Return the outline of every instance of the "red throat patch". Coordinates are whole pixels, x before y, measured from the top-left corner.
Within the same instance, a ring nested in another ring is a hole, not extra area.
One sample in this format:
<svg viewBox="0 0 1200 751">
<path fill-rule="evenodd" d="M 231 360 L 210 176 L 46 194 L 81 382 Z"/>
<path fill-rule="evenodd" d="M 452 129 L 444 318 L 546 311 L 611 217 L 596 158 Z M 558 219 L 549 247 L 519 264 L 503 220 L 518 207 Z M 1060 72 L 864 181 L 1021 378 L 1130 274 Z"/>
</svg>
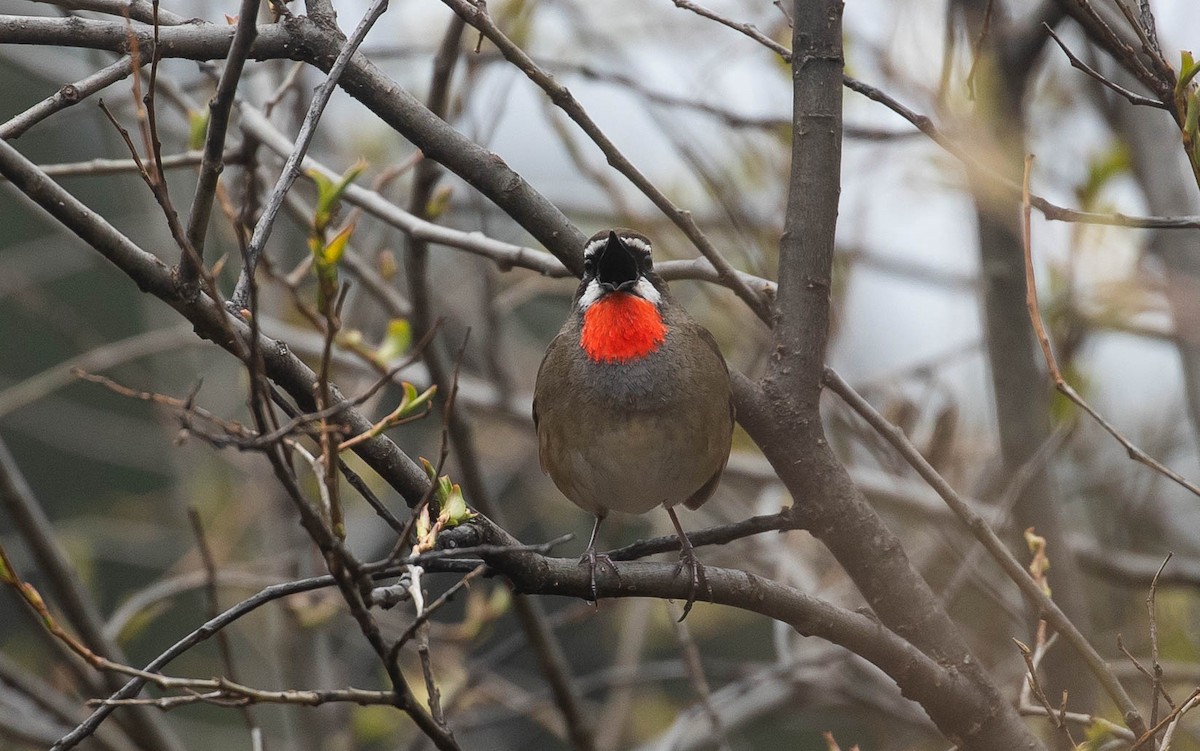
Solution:
<svg viewBox="0 0 1200 751">
<path fill-rule="evenodd" d="M 590 359 L 596 362 L 625 363 L 645 356 L 658 349 L 665 339 L 666 327 L 655 304 L 638 296 L 621 292 L 616 292 L 605 296 L 588 307 L 584 314 L 581 341 L 581 345 Z"/>
</svg>

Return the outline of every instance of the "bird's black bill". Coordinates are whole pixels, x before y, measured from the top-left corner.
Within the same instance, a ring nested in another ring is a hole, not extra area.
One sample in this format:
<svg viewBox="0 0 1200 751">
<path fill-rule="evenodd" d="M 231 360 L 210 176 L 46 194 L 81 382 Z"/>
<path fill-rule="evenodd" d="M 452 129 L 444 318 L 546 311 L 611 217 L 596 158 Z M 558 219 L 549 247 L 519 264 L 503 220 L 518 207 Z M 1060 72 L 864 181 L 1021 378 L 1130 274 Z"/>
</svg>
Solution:
<svg viewBox="0 0 1200 751">
<path fill-rule="evenodd" d="M 614 290 L 627 289 L 635 285 L 639 277 L 638 261 L 633 253 L 619 238 L 615 233 L 610 233 L 606 246 L 600 250 L 596 260 L 596 278 L 601 284 Z"/>
</svg>

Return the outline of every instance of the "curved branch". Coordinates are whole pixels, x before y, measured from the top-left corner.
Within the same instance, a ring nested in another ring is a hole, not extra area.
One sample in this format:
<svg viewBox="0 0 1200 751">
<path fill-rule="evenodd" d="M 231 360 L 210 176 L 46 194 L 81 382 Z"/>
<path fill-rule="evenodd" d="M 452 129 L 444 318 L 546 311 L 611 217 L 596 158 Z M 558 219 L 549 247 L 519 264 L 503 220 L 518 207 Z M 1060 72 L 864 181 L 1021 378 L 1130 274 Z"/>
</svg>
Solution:
<svg viewBox="0 0 1200 751">
<path fill-rule="evenodd" d="M 1081 656 L 1097 680 L 1120 710 L 1128 727 L 1139 736 L 1145 732 L 1145 725 L 1136 706 L 1103 658 L 1007 548 L 982 516 L 973 511 L 910 442 L 901 430 L 890 424 L 865 400 L 830 368 L 825 373 L 826 383 L 841 398 L 905 458 L 905 459 L 938 494 L 986 549 L 1026 597 L 1038 607 L 1042 615 L 1072 646 Z"/>
<path fill-rule="evenodd" d="M 469 0 L 444 0 L 448 6 L 496 45 L 503 55 L 535 84 L 544 91 L 554 104 L 564 111 L 602 151 L 610 164 L 627 178 L 669 218 L 693 243 L 712 264 L 724 284 L 734 290 L 750 309 L 770 325 L 771 317 L 768 305 L 755 289 L 744 283 L 695 222 L 690 212 L 679 208 L 632 164 L 591 118 L 567 88 L 542 69 L 517 45 L 498 28 L 488 13 L 486 3 Z"/>
<path fill-rule="evenodd" d="M 168 267 L 156 257 L 140 248 L 105 220 L 48 177 L 7 142 L 0 141 L 0 170 L 14 186 L 130 277 L 142 291 L 152 294 L 173 307 L 193 324 L 196 333 L 236 355 L 251 335 L 251 330 L 243 319 L 230 316 L 205 295 L 191 301 L 184 297 Z M 429 481 L 423 470 L 388 438 L 381 435 L 357 444 L 354 450 L 411 504 L 417 503 L 427 490 Z M 317 380 L 315 373 L 289 350 L 287 345 L 260 334 L 258 342 L 267 375 L 289 393 L 305 411 L 314 412 L 313 387 Z M 342 413 L 350 436 L 369 431 L 373 423 L 356 409 L 348 408 Z M 335 390 L 332 406 L 342 405 L 346 400 Z M 230 340 L 228 331 L 233 331 L 236 339 Z"/>
</svg>

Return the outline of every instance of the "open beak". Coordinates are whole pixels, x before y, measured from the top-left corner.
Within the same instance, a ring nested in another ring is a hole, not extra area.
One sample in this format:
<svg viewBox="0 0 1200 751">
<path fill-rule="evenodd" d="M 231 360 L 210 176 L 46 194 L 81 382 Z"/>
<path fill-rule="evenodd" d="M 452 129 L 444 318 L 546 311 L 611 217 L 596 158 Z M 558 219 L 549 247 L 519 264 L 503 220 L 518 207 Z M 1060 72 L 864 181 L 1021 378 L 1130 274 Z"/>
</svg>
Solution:
<svg viewBox="0 0 1200 751">
<path fill-rule="evenodd" d="M 607 243 L 598 253 L 596 259 L 596 279 L 602 289 L 609 291 L 630 291 L 637 283 L 640 276 L 637 259 L 631 250 L 622 243 L 615 232 L 610 232 Z"/>
</svg>

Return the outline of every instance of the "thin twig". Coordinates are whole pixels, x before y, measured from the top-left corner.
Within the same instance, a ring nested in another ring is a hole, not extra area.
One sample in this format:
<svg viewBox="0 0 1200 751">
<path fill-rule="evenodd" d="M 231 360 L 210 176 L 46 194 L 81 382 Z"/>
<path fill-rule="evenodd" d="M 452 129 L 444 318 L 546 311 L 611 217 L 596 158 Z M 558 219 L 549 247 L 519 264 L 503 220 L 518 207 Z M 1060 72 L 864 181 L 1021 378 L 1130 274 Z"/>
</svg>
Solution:
<svg viewBox="0 0 1200 751">
<path fill-rule="evenodd" d="M 1100 716 L 1091 714 L 1075 712 L 1062 712 L 1057 709 L 1048 709 L 1044 707 L 1033 705 L 1024 705 L 1017 708 L 1020 714 L 1030 716 L 1046 717 L 1052 719 L 1057 718 L 1087 727 L 1094 726 L 1101 729 L 1115 737 L 1130 742 L 1134 742 L 1137 738 L 1129 729 Z"/>
<path fill-rule="evenodd" d="M 207 600 L 209 620 L 216 617 L 221 613 L 218 586 L 218 570 L 213 553 L 209 545 L 199 513 L 195 506 L 189 506 L 188 517 L 196 539 L 196 543 L 205 572 L 205 591 Z M 223 629 L 217 633 L 218 647 L 225 673 L 231 681 L 238 681 L 231 645 L 227 631 Z M 252 737 L 262 733 L 250 707 L 241 707 L 243 718 Z"/>
<path fill-rule="evenodd" d="M 1087 640 L 1075 625 L 1047 595 L 990 527 L 985 519 L 973 510 L 928 462 L 902 432 L 890 424 L 864 399 L 832 369 L 825 368 L 825 383 L 898 451 L 935 491 L 983 545 L 1030 602 L 1036 604 L 1042 615 L 1072 646 L 1083 658 L 1085 663 L 1113 702 L 1122 713 L 1126 725 L 1138 736 L 1145 732 L 1145 724 L 1138 709 L 1105 660 Z"/>
<path fill-rule="evenodd" d="M 197 261 L 203 263 L 207 229 L 223 163 L 223 154 L 230 114 L 238 84 L 241 78 L 245 62 L 257 33 L 256 23 L 260 0 L 242 0 L 236 29 L 216 91 L 208 106 L 209 113 L 201 166 L 187 226 L 187 236 L 195 252 L 195 257 L 185 256 L 181 261 L 180 271 L 181 281 L 185 284 L 194 284 L 198 277 L 198 270 L 193 264 Z"/>
<path fill-rule="evenodd" d="M 1027 699 L 1029 694 L 1037 699 L 1042 709 L 1053 724 L 1064 736 L 1069 748 L 1075 748 L 1076 744 L 1062 715 L 1066 712 L 1057 712 L 1045 694 L 1037 678 L 1038 664 L 1046 651 L 1046 643 L 1038 643 L 1036 652 L 1018 640 L 1013 639 L 1022 655 L 1027 669 L 1025 684 L 1022 688 L 1022 705 L 1029 706 Z"/>
<path fill-rule="evenodd" d="M 76 82 L 64 85 L 54 94 L 11 118 L 0 125 L 0 139 L 8 140 L 18 138 L 35 125 L 61 110 L 79 103 L 93 94 L 130 75 L 134 68 L 132 58 L 127 55 Z"/>
<path fill-rule="evenodd" d="M 89 702 L 91 706 L 149 706 L 164 710 L 196 704 L 208 704 L 221 707 L 234 707 L 246 709 L 255 704 L 288 704 L 314 707 L 330 703 L 353 703 L 361 706 L 382 705 L 392 705 L 394 700 L 392 691 L 367 690 L 354 688 L 309 690 L 303 689 L 292 689 L 281 691 L 262 690 L 223 679 L 189 680 L 183 687 L 190 693 L 154 698 L 102 699 Z M 210 690 L 201 692 L 211 686 Z"/>
<path fill-rule="evenodd" d="M 388 0 L 374 0 L 367 12 L 341 50 L 330 69 L 325 81 L 315 93 L 288 158 L 258 220 L 247 249 L 247 265 L 242 271 L 230 303 L 235 310 L 243 308 L 247 302 L 249 291 L 249 277 L 253 274 L 284 198 L 299 173 L 300 165 L 315 134 L 317 125 L 342 73 L 369 30 L 387 8 Z"/>
<path fill-rule="evenodd" d="M 769 303 L 753 288 L 743 282 L 734 269 L 702 231 L 690 212 L 680 208 L 631 163 L 588 114 L 567 88 L 558 83 L 551 75 L 542 69 L 517 45 L 498 28 L 487 11 L 486 4 L 470 0 L 443 0 L 446 4 L 489 39 L 509 61 L 545 92 L 556 106 L 560 107 L 603 152 L 611 165 L 624 175 L 674 223 L 712 264 L 725 285 L 735 292 L 768 325 L 772 320 Z"/>
<path fill-rule="evenodd" d="M 131 159 L 119 159 L 98 158 L 85 161 L 41 164 L 38 167 L 49 177 L 86 176 L 92 177 L 138 172 L 138 164 Z M 162 162 L 163 169 L 173 169 L 193 166 L 201 163 L 202 151 L 186 151 L 181 153 L 164 156 Z M 225 164 L 237 163 L 239 158 L 238 154 L 228 153 L 222 158 Z"/>
<path fill-rule="evenodd" d="M 471 581 L 482 575 L 488 568 L 486 564 L 480 564 L 450 587 L 441 595 L 426 607 L 422 611 L 396 641 L 391 648 L 389 659 L 397 659 L 402 648 L 432 616 L 436 612 L 453 599 L 458 592 L 469 585 Z"/>
<path fill-rule="evenodd" d="M 142 22 L 149 25 L 155 22 L 155 9 L 158 3 L 145 0 L 34 0 L 38 2 L 48 3 L 65 9 L 90 11 Z M 157 15 L 159 23 L 166 25 L 179 25 L 187 22 L 189 18 L 159 9 Z"/>
<path fill-rule="evenodd" d="M 786 62 L 791 62 L 792 51 L 765 34 L 752 24 L 735 21 L 716 12 L 688 0 L 671 0 L 677 7 L 682 8 L 726 26 L 739 32 L 777 53 Z"/>
<path fill-rule="evenodd" d="M 1032 260 L 1031 237 L 1031 204 L 1030 181 L 1033 155 L 1026 155 L 1022 194 L 1022 215 L 1023 219 L 1022 234 L 1025 262 L 1026 298 L 1029 315 L 1052 380 L 1057 390 L 1092 417 L 1098 424 L 1125 448 L 1129 458 L 1150 468 L 1194 494 L 1200 497 L 1200 487 L 1151 457 L 1129 440 L 1085 400 L 1078 393 L 1064 378 L 1058 365 L 1043 320 L 1038 300 Z"/>
<path fill-rule="evenodd" d="M 1173 727 L 1186 711 L 1190 711 L 1200 700 L 1200 688 L 1197 688 L 1186 698 L 1182 704 L 1174 709 L 1155 725 L 1139 736 L 1129 751 L 1138 751 L 1160 732 Z M 1164 736 L 1164 743 L 1168 740 Z M 1164 751 L 1161 747 L 1157 751 Z"/>
<path fill-rule="evenodd" d="M 994 14 L 994 0 L 987 0 L 983 19 L 979 33 L 972 46 L 972 62 L 966 80 L 969 98 L 973 101 L 975 97 L 975 78 L 982 56 L 983 46 L 990 32 Z"/>
<path fill-rule="evenodd" d="M 1167 727 L 1164 733 L 1162 743 L 1159 747 L 1159 751 L 1169 751 L 1172 743 L 1174 735 L 1184 714 L 1193 709 L 1200 704 L 1200 696 L 1194 696 L 1178 710 L 1175 718 Z"/>
<path fill-rule="evenodd" d="M 1128 4 L 1123 0 L 1115 0 L 1116 4 L 1126 19 L 1142 45 L 1142 50 L 1150 60 L 1159 79 L 1173 88 L 1175 80 L 1175 72 L 1163 57 L 1160 46 L 1155 34 L 1154 19 L 1147 2 L 1141 1 L 1143 14 L 1141 18 L 1136 17 Z"/>
<path fill-rule="evenodd" d="M 1147 106 L 1167 110 L 1171 109 L 1159 100 L 1137 94 L 1121 86 L 1097 71 L 1074 55 L 1049 24 L 1042 24 L 1047 32 L 1069 59 L 1072 66 L 1082 71 L 1103 85 L 1126 99 L 1133 105 Z"/>
<path fill-rule="evenodd" d="M 670 612 L 671 620 L 675 622 L 676 635 L 680 645 L 688 675 L 704 713 L 708 719 L 719 751 L 731 751 L 727 732 L 712 699 L 712 693 L 705 674 L 700 651 L 691 635 L 690 629 L 684 618 L 677 617 L 676 607 L 669 603 L 668 607 Z"/>
<path fill-rule="evenodd" d="M 1166 695 L 1165 689 L 1163 685 L 1163 670 L 1159 660 L 1159 649 L 1156 604 L 1156 594 L 1160 576 L 1174 554 L 1168 553 L 1151 582 L 1145 603 L 1148 615 L 1149 632 L 1151 651 L 1151 665 L 1153 670 L 1152 683 L 1152 703 L 1150 721 L 1151 726 L 1157 725 L 1159 710 L 1159 696 L 1160 692 L 1171 702 L 1170 697 Z M 1152 743 L 1156 741 L 1152 737 Z"/>
</svg>

